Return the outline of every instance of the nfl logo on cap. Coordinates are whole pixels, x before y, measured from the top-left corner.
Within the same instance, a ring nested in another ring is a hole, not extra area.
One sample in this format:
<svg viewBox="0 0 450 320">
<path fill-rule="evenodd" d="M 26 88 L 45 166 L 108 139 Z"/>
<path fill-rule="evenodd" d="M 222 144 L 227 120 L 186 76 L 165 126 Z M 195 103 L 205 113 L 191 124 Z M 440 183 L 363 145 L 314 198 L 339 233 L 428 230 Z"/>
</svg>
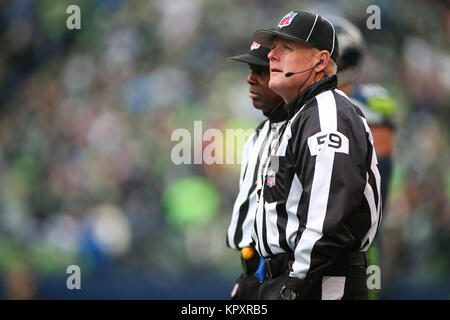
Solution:
<svg viewBox="0 0 450 320">
<path fill-rule="evenodd" d="M 250 49 L 251 50 L 255 50 L 259 48 L 260 48 L 260 44 L 254 41 L 251 46 Z"/>
<path fill-rule="evenodd" d="M 276 172 L 272 170 L 270 170 L 267 175 L 267 184 L 269 187 L 273 187 L 275 184 L 275 178 Z"/>
<path fill-rule="evenodd" d="M 291 11 L 282 18 L 278 25 L 278 28 L 282 28 L 290 25 L 292 21 L 297 14 Z"/>
</svg>

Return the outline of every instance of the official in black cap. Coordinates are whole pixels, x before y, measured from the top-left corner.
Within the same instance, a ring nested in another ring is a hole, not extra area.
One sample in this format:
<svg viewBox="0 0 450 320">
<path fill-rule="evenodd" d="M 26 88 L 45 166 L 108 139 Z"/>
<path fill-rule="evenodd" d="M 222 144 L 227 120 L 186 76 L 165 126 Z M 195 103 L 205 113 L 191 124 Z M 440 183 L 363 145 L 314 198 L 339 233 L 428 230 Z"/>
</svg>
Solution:
<svg viewBox="0 0 450 320">
<path fill-rule="evenodd" d="M 291 11 L 283 17 L 275 28 L 255 31 L 254 40 L 271 49 L 268 55 L 270 62 L 270 78 L 269 87 L 283 98 L 289 118 L 280 135 L 272 144 L 267 164 L 263 170 L 263 185 L 255 217 L 252 235 L 256 251 L 264 259 L 267 272 L 265 278 L 258 291 L 258 299 L 367 299 L 366 270 L 365 253 L 373 241 L 381 218 L 380 176 L 371 132 L 362 113 L 343 92 L 337 90 L 336 63 L 338 56 L 338 43 L 334 26 L 328 21 L 317 14 L 301 11 Z"/>
<path fill-rule="evenodd" d="M 271 75 L 270 88 L 282 96 L 286 103 L 312 84 L 336 73 L 337 71 L 336 62 L 338 54 L 338 43 L 336 34 L 333 25 L 319 15 L 301 11 L 297 12 L 291 12 L 281 19 L 277 27 L 272 29 L 255 31 L 254 39 L 262 45 L 271 49 L 269 57 L 270 61 Z"/>
<path fill-rule="evenodd" d="M 282 101 L 281 97 L 270 89 L 268 85 L 270 78 L 269 61 L 267 56 L 269 52 L 269 48 L 262 47 L 258 42 L 253 42 L 248 52 L 241 55 L 230 57 L 229 60 L 236 61 L 248 64 L 251 71 L 247 79 L 247 81 L 250 86 L 249 90 L 250 94 L 249 95 L 253 103 L 254 107 L 265 112 L 269 112 L 278 107 Z"/>
<path fill-rule="evenodd" d="M 262 47 L 258 42 L 253 42 L 247 53 L 229 58 L 229 60 L 236 61 L 248 64 L 250 68 L 250 73 L 247 79 L 249 86 L 249 95 L 255 108 L 260 109 L 267 118 L 259 124 L 254 134 L 250 136 L 245 145 L 241 163 L 241 173 L 239 185 L 239 192 L 234 205 L 231 221 L 228 230 L 226 240 L 228 247 L 241 251 L 241 259 L 243 271 L 235 282 L 231 295 L 232 300 L 257 300 L 260 281 L 255 274 L 260 264 L 260 258 L 254 247 L 251 235 L 257 203 L 262 184 L 262 164 L 266 162 L 269 144 L 271 140 L 279 131 L 287 117 L 287 113 L 283 106 L 283 99 L 268 87 L 270 70 L 268 57 L 269 49 Z"/>
</svg>

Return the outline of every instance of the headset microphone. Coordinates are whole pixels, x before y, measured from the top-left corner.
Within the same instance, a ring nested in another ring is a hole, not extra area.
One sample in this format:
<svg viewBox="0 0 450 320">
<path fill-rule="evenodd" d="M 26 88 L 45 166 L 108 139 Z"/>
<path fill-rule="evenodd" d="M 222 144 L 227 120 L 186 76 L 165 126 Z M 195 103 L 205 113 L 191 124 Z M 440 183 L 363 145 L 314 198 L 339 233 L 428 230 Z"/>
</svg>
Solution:
<svg viewBox="0 0 450 320">
<path fill-rule="evenodd" d="M 307 71 L 311 70 L 323 62 L 323 59 L 320 59 L 319 62 L 318 62 L 312 67 L 308 69 L 298 72 L 291 72 L 285 73 L 285 77 L 291 77 L 293 75 L 306 72 Z"/>
</svg>

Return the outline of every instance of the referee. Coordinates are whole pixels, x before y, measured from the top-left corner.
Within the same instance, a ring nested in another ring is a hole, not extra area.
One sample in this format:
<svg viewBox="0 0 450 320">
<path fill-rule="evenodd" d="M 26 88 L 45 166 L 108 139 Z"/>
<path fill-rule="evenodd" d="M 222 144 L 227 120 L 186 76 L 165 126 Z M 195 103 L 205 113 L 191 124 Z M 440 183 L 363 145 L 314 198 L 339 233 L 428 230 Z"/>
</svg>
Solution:
<svg viewBox="0 0 450 320">
<path fill-rule="evenodd" d="M 241 259 L 244 270 L 235 283 L 231 295 L 232 299 L 238 300 L 257 299 L 259 281 L 254 275 L 261 259 L 255 250 L 251 237 L 251 230 L 253 226 L 257 203 L 262 185 L 262 178 L 261 173 L 262 165 L 267 157 L 270 141 L 279 134 L 279 130 L 287 117 L 282 98 L 268 87 L 270 70 L 268 57 L 269 49 L 263 47 L 254 41 L 247 53 L 229 58 L 231 60 L 248 64 L 250 71 L 247 81 L 249 85 L 249 95 L 255 108 L 261 110 L 267 119 L 260 123 L 254 133 L 250 136 L 245 145 L 241 165 L 241 171 L 239 185 L 239 192 L 233 208 L 233 212 L 226 239 L 227 246 L 233 249 L 241 250 Z"/>
<path fill-rule="evenodd" d="M 265 260 L 267 272 L 266 278 L 259 288 L 258 299 L 367 299 L 366 270 L 365 252 L 372 243 L 380 221 L 381 210 L 380 179 L 371 131 L 362 113 L 343 92 L 337 90 L 336 63 L 338 56 L 338 43 L 334 27 L 330 22 L 318 15 L 302 11 L 290 11 L 274 29 L 259 30 L 254 33 L 254 40 L 271 49 L 268 56 L 270 61 L 270 78 L 269 87 L 283 98 L 289 118 L 279 138 L 273 144 L 266 164 L 263 169 L 264 183 L 256 214 L 252 236 L 257 251 Z"/>
</svg>

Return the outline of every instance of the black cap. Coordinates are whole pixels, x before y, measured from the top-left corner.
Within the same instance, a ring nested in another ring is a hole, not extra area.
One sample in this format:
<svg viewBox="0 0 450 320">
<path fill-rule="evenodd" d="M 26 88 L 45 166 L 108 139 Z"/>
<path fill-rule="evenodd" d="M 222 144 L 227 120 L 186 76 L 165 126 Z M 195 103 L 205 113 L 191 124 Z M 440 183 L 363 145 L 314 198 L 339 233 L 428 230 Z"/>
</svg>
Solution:
<svg viewBox="0 0 450 320">
<path fill-rule="evenodd" d="M 270 48 L 272 44 L 274 36 L 278 36 L 289 39 L 304 42 L 320 50 L 327 50 L 330 54 L 331 58 L 336 62 L 338 57 L 338 43 L 336 33 L 333 25 L 327 20 L 319 15 L 303 11 L 291 11 L 283 17 L 276 28 L 255 31 L 254 36 L 254 40 L 264 46 Z"/>
<path fill-rule="evenodd" d="M 253 65 L 264 67 L 269 67 L 269 60 L 267 56 L 270 50 L 269 49 L 262 46 L 258 43 L 257 42 L 253 42 L 251 46 L 249 51 L 245 54 L 240 55 L 228 58 L 229 60 L 233 60 Z"/>
</svg>

